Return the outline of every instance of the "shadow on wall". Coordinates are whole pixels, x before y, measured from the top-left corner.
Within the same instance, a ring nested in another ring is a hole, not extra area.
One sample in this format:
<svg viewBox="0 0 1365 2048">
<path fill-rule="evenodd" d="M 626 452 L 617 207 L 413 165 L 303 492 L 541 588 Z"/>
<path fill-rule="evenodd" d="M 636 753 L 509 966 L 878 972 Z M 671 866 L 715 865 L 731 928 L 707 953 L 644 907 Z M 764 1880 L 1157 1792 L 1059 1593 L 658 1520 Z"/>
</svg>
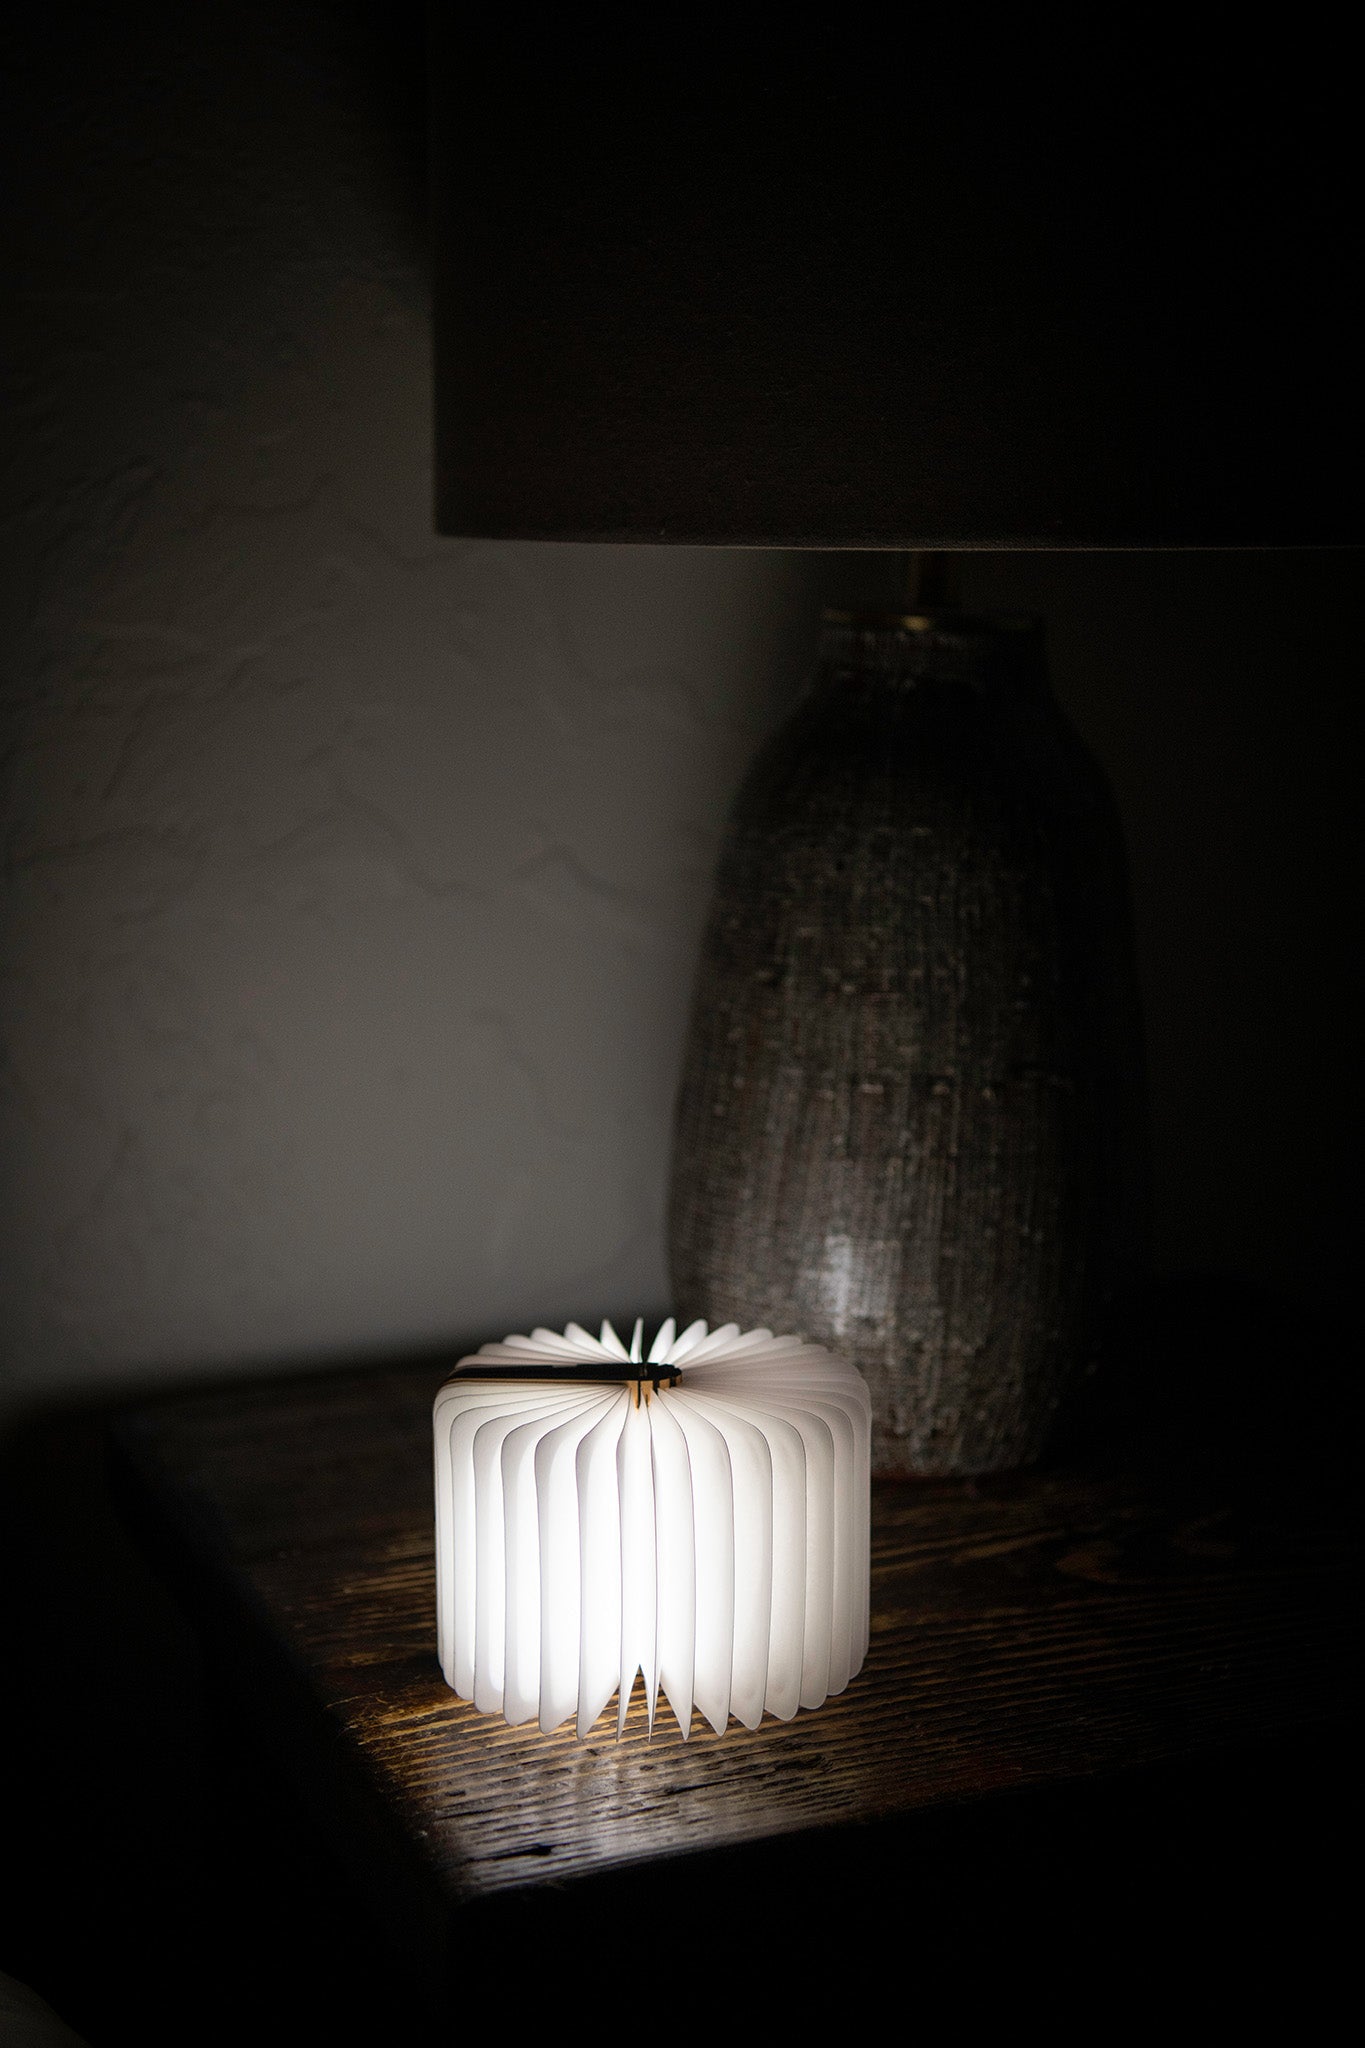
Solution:
<svg viewBox="0 0 1365 2048">
<path fill-rule="evenodd" d="M 1159 1270 L 1208 1269 L 1284 1292 L 1312 1311 L 1343 1319 L 1362 1215 L 1353 1161 L 1360 1129 L 1359 1012 L 1350 965 L 1362 868 L 1358 711 L 1360 552 L 979 556 L 965 563 L 964 586 L 973 603 L 1037 611 L 1047 622 L 1055 692 L 1114 784 L 1127 839 L 1150 1067 Z"/>
</svg>

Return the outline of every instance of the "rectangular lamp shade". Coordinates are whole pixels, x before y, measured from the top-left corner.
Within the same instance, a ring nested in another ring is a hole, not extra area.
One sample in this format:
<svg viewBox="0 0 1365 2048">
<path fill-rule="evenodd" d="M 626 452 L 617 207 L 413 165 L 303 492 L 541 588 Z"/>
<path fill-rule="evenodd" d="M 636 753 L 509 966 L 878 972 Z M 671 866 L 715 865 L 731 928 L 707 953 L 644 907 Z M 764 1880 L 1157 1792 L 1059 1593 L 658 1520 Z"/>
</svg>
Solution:
<svg viewBox="0 0 1365 2048">
<path fill-rule="evenodd" d="M 666 46 L 640 21 L 509 7 L 490 25 L 456 9 L 433 9 L 431 63 L 437 530 L 451 535 L 839 548 L 1276 546 L 1362 541 L 1357 68 L 1319 38 L 1152 39 L 1001 20 L 964 49 L 961 29 L 912 11 L 855 40 L 848 24 L 727 23 L 723 43 L 679 27 Z"/>
<path fill-rule="evenodd" d="M 434 1401 L 438 1653 L 447 1683 L 480 1711 L 550 1732 L 572 1717 L 583 1740 L 616 1693 L 620 1735 L 637 1674 L 642 1674 L 651 1731 L 661 1690 L 686 1737 L 695 1706 L 718 1735 L 733 1717 L 753 1729 L 765 1712 L 784 1720 L 842 1690 L 862 1665 L 869 1641 L 870 1407 L 866 1385 L 853 1367 L 801 1339 L 696 1322 L 679 1336 L 668 1320 L 644 1357 L 640 1323 L 628 1349 L 607 1322 L 597 1340 L 577 1326 L 507 1338 L 462 1361 Z"/>
</svg>

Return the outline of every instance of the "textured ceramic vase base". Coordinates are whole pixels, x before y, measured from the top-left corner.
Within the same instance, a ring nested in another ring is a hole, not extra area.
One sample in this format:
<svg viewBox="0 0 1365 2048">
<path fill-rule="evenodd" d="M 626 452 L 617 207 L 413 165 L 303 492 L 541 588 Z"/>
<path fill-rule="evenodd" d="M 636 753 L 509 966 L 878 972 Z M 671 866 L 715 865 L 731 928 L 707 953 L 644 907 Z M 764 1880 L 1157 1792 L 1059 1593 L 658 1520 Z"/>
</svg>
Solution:
<svg viewBox="0 0 1365 2048">
<path fill-rule="evenodd" d="M 827 624 L 822 675 L 812 695 L 756 762 L 735 806 L 703 952 L 678 1113 L 672 1215 L 675 1300 L 684 1312 L 802 1333 L 854 1359 L 872 1391 L 874 1468 L 885 1475 L 984 1473 L 1030 1463 L 1042 1453 L 1069 1381 L 1083 1363 L 1098 1307 L 1129 1253 L 1135 1209 L 1125 1177 L 1140 1076 L 1120 844 L 1104 785 L 1047 696 L 1036 633 L 960 621 L 870 626 Z"/>
</svg>

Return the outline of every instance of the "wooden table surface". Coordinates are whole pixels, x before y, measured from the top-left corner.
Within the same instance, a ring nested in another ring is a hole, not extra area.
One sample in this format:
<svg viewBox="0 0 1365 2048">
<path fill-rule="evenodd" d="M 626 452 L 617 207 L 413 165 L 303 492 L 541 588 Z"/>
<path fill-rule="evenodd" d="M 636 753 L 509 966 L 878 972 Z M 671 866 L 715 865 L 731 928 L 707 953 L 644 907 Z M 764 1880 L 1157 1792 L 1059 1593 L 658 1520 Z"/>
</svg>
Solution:
<svg viewBox="0 0 1365 2048">
<path fill-rule="evenodd" d="M 718 1738 L 697 1720 L 686 1742 L 663 1706 L 651 1740 L 638 1698 L 618 1743 L 613 1706 L 587 1744 L 480 1716 L 448 1692 L 435 1661 L 429 1417 L 440 1366 L 244 1388 L 144 1407 L 122 1421 L 117 1438 L 133 1506 L 265 1737 L 303 1777 L 322 1768 L 347 1782 L 338 1828 L 366 1832 L 442 1911 L 551 1886 L 558 1894 L 608 1871 L 906 1816 L 1023 1787 L 1064 1786 L 1170 1761 L 1226 1755 L 1347 1723 L 1355 1561 L 1332 1502 L 1263 1479 L 1093 1466 L 977 1485 L 878 1485 L 873 1492 L 872 1641 L 864 1671 L 821 1710 Z"/>
</svg>

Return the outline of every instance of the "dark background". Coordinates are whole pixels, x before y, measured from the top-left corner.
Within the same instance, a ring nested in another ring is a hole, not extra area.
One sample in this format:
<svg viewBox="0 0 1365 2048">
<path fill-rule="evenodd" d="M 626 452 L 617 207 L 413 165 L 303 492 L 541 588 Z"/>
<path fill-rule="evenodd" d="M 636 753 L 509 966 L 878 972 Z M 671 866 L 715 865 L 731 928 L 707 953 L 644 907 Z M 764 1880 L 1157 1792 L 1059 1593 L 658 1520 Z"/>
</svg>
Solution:
<svg viewBox="0 0 1365 2048">
<path fill-rule="evenodd" d="M 9 81 L 4 872 L 0 1373 L 4 1381 L 5 1835 L 0 1967 L 36 1985 L 95 2042 L 238 2038 L 275 2005 L 300 2038 L 406 2039 L 419 2030 L 347 1887 L 242 1735 L 228 1686 L 124 1533 L 108 1491 L 103 1422 L 137 1392 L 477 1339 L 528 1321 L 660 1305 L 669 1105 L 707 879 L 726 802 L 754 746 L 800 685 L 819 604 L 893 592 L 894 559 L 446 543 L 432 538 L 420 24 L 408 12 L 294 5 L 54 12 L 13 35 Z M 1057 693 L 1113 780 L 1129 843 L 1151 1066 L 1159 1287 L 1095 1440 L 1143 1436 L 1309 1472 L 1338 1489 L 1358 1231 L 1358 1025 L 1350 999 L 1358 862 L 1358 554 L 1306 552 L 968 556 L 960 568 L 965 600 L 1045 616 Z M 915 1923 L 955 1966 L 1017 1935 L 999 1892 L 1032 1898 L 1031 1937 L 1086 1941 L 1130 1983 L 1198 1959 L 1205 2002 L 1278 1932 L 1277 1984 L 1306 1969 L 1305 1915 L 1332 1947 L 1333 1897 L 1315 1877 L 1342 1756 L 1324 1749 L 961 1823 L 836 1864 L 884 1944 Z"/>
</svg>

